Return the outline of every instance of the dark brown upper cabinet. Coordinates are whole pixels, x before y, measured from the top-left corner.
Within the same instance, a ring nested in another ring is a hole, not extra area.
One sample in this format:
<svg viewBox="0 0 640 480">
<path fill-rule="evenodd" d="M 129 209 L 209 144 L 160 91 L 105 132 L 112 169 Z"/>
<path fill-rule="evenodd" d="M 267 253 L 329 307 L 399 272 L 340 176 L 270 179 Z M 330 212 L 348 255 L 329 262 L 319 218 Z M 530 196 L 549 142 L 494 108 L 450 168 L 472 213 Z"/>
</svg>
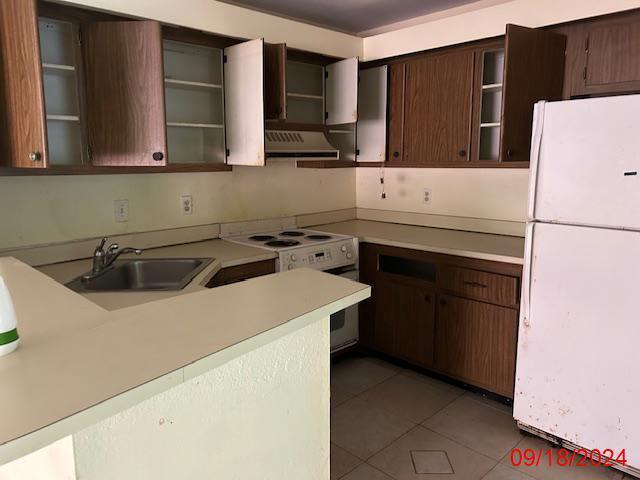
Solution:
<svg viewBox="0 0 640 480">
<path fill-rule="evenodd" d="M 446 166 L 468 161 L 470 144 L 474 62 L 474 51 L 453 49 L 435 54 L 431 54 L 392 65 L 390 75 L 389 110 L 389 160 L 391 164 L 418 166 Z"/>
<path fill-rule="evenodd" d="M 264 48 L 265 92 L 265 120 L 285 120 L 287 115 L 287 98 L 286 79 L 287 51 L 286 44 L 265 44 Z"/>
<path fill-rule="evenodd" d="M 162 41 L 160 23 L 151 21 L 126 21 L 122 22 L 99 22 L 82 26 L 83 41 L 82 48 L 85 70 L 86 112 L 89 156 L 92 164 L 99 166 L 162 166 L 166 164 L 165 104 Z"/>
<path fill-rule="evenodd" d="M 34 0 L 1 0 L 0 5 L 0 124 L 0 166 L 27 168 L 42 168 L 48 166 L 48 153 L 46 141 L 45 106 L 43 92 L 43 81 L 40 56 L 36 4 Z"/>
<path fill-rule="evenodd" d="M 552 32 L 508 25 L 504 41 L 486 41 L 481 44 L 449 48 L 442 51 L 424 54 L 392 64 L 389 76 L 389 98 L 388 161 L 390 165 L 405 166 L 461 167 L 466 166 L 528 166 L 533 106 L 538 100 L 560 100 L 562 95 L 566 37 Z"/>
<path fill-rule="evenodd" d="M 476 89 L 479 100 L 476 104 L 476 133 L 473 159 L 482 162 L 499 161 L 503 163 L 516 162 L 528 163 L 529 159 L 534 104 L 541 100 L 562 100 L 566 41 L 566 37 L 552 32 L 511 25 L 507 25 L 504 49 L 487 49 L 476 54 L 481 59 L 476 77 Z"/>
<path fill-rule="evenodd" d="M 462 51 L 452 51 L 407 62 L 405 84 L 403 151 L 403 161 L 411 163 L 429 165 L 440 165 L 468 161 L 469 156 L 474 52 Z"/>
<path fill-rule="evenodd" d="M 585 21 L 553 28 L 559 32 L 568 36 L 567 54 L 567 73 L 565 81 L 565 98 L 624 93 L 640 93 L 640 11 L 634 11 Z"/>
</svg>

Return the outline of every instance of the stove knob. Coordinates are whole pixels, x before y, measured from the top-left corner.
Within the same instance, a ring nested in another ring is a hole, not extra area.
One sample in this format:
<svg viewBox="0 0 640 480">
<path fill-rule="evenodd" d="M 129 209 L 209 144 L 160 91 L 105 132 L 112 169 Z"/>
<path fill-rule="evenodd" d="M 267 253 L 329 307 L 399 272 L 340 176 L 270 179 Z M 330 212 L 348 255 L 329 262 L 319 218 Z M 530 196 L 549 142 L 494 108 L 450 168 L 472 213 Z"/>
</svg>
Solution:
<svg viewBox="0 0 640 480">
<path fill-rule="evenodd" d="M 290 264 L 289 264 L 287 268 L 289 270 L 290 270 L 294 269 L 294 265 Z"/>
<path fill-rule="evenodd" d="M 290 260 L 292 261 L 296 261 L 297 259 L 296 255 L 295 254 L 291 254 L 290 256 Z"/>
<path fill-rule="evenodd" d="M 351 259 L 353 256 L 354 255 L 350 252 L 346 254 L 346 258 L 349 259 Z"/>
<path fill-rule="evenodd" d="M 342 245 L 340 249 L 342 252 L 346 252 L 347 250 L 347 249 L 346 245 Z"/>
</svg>

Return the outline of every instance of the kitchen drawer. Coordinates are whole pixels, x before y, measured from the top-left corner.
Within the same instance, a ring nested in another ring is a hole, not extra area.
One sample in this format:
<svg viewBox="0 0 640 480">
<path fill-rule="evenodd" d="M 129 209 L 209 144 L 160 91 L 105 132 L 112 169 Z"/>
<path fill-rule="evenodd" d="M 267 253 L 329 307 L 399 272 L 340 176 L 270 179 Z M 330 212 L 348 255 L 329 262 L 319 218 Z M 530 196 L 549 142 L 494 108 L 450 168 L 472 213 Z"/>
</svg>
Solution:
<svg viewBox="0 0 640 480">
<path fill-rule="evenodd" d="M 440 284 L 441 288 L 457 295 L 494 304 L 512 307 L 517 307 L 519 303 L 519 285 L 518 278 L 494 273 L 453 266 L 443 266 L 440 275 Z"/>
</svg>

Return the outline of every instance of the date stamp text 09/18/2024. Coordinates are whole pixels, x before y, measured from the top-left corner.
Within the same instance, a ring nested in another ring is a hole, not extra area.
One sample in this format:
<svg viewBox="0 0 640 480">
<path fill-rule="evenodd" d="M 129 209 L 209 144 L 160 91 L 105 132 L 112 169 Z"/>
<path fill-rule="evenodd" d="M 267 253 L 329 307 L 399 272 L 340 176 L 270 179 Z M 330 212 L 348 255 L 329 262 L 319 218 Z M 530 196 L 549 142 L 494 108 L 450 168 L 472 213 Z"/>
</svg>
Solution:
<svg viewBox="0 0 640 480">
<path fill-rule="evenodd" d="M 579 467 L 597 466 L 608 467 L 615 465 L 626 466 L 627 462 L 625 448 L 616 453 L 613 449 L 593 450 L 581 449 L 571 450 L 564 448 L 556 449 L 552 448 L 544 449 L 520 449 L 516 448 L 511 451 L 510 457 L 511 465 L 518 467 L 521 466 L 530 467 L 543 465 L 563 467 L 570 467 L 574 466 Z"/>
</svg>

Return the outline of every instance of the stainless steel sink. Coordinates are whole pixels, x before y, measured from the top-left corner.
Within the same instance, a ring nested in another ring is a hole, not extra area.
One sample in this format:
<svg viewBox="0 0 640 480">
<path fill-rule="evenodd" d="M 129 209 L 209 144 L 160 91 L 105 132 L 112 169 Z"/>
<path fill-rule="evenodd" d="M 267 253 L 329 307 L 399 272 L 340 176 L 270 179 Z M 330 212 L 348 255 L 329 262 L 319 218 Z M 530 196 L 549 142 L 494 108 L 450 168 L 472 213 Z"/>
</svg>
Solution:
<svg viewBox="0 0 640 480">
<path fill-rule="evenodd" d="M 97 276 L 86 279 L 84 275 L 76 278 L 66 285 L 76 292 L 119 291 L 162 291 L 181 290 L 208 265 L 215 259 L 211 258 L 172 258 L 170 259 L 137 259 L 116 261 L 113 265 Z"/>
</svg>

